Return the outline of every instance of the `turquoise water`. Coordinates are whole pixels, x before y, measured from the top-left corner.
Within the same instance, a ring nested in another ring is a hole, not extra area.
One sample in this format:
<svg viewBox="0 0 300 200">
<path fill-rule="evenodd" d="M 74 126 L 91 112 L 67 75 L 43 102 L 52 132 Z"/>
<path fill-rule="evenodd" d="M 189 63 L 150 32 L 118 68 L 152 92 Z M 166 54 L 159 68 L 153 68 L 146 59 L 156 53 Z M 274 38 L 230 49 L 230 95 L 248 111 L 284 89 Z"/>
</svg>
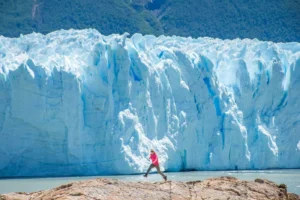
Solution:
<svg viewBox="0 0 300 200">
<path fill-rule="evenodd" d="M 226 176 L 233 176 L 238 178 L 242 180 L 254 180 L 257 178 L 267 179 L 275 182 L 278 184 L 283 183 L 287 185 L 288 191 L 293 193 L 300 194 L 300 169 L 293 170 L 277 170 L 235 171 L 202 171 L 186 172 L 166 173 L 169 180 L 183 181 L 202 180 L 209 178 L 215 177 Z M 162 181 L 161 175 L 156 174 L 150 174 L 147 179 L 141 176 L 143 175 L 135 175 L 113 176 L 105 176 L 83 177 L 72 177 L 50 178 L 10 179 L 0 179 L 0 194 L 12 192 L 31 192 L 53 188 L 66 183 L 97 178 L 110 178 L 117 179 L 125 181 L 148 181 L 153 182 L 158 181 Z"/>
</svg>

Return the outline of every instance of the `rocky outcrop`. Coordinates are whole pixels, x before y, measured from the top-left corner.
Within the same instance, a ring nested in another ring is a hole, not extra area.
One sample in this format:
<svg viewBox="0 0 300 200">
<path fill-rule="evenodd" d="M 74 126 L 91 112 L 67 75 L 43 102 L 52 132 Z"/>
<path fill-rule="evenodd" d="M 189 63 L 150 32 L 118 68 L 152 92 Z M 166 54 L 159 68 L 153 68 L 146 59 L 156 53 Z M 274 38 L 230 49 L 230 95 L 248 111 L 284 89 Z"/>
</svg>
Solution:
<svg viewBox="0 0 300 200">
<path fill-rule="evenodd" d="M 126 182 L 110 179 L 97 179 L 71 183 L 49 190 L 31 193 L 13 193 L 2 195 L 0 195 L 0 200 L 18 199 L 22 200 L 37 199 L 49 200 L 54 199 L 105 199 L 116 200 L 131 199 L 158 200 L 162 199 L 183 200 L 208 200 L 212 199 L 225 200 L 231 199 L 238 200 L 252 199 L 253 200 L 286 200 L 290 199 L 295 200 L 300 199 L 299 195 L 287 193 L 286 188 L 280 188 L 274 183 L 270 181 L 258 179 L 255 181 L 244 181 L 231 177 L 222 177 L 218 178 L 214 178 L 201 181 L 183 182 L 175 181 L 157 182 L 153 183 L 149 182 Z"/>
</svg>

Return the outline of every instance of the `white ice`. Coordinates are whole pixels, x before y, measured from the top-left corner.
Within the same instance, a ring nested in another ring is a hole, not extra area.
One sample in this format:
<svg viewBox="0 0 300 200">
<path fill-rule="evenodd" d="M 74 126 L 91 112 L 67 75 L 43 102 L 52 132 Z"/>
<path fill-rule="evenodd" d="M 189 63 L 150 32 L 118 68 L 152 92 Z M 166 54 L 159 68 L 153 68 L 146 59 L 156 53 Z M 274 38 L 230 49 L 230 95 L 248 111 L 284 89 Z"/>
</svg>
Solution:
<svg viewBox="0 0 300 200">
<path fill-rule="evenodd" d="M 44 35 L 35 33 L 14 38 L 7 38 L 0 36 L 0 177 L 27 176 L 50 176 L 116 174 L 128 174 L 145 172 L 149 164 L 149 150 L 153 147 L 157 152 L 162 169 L 169 171 L 192 170 L 264 169 L 271 168 L 300 168 L 299 134 L 300 126 L 300 105 L 299 101 L 300 81 L 300 43 L 277 43 L 246 39 L 224 40 L 209 38 L 158 37 L 136 34 L 131 37 L 127 34 L 104 36 L 92 29 L 86 30 L 63 30 Z"/>
</svg>

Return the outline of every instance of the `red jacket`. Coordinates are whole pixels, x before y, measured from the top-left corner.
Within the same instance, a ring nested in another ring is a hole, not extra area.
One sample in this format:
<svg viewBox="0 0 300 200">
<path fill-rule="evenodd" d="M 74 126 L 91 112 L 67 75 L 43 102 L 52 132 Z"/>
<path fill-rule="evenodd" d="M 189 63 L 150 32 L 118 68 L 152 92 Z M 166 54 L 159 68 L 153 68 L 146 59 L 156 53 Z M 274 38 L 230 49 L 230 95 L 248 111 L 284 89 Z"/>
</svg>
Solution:
<svg viewBox="0 0 300 200">
<path fill-rule="evenodd" d="M 156 154 L 157 153 L 154 153 L 150 154 L 150 159 L 152 160 L 152 164 L 156 166 L 159 165 L 158 158 Z"/>
</svg>

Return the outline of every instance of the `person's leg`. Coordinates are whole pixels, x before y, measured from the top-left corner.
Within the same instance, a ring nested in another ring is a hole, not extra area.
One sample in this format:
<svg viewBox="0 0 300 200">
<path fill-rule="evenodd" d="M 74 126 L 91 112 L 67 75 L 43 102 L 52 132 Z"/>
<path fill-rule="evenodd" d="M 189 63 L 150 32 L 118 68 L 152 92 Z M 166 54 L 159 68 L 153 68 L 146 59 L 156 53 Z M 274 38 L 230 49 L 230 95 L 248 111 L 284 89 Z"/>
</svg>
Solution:
<svg viewBox="0 0 300 200">
<path fill-rule="evenodd" d="M 147 177 L 147 176 L 150 171 L 154 166 L 155 165 L 151 164 L 148 169 L 145 175 L 143 176 L 146 177 Z"/>
<path fill-rule="evenodd" d="M 167 176 L 162 173 L 160 169 L 160 166 L 158 165 L 156 166 L 155 166 L 158 172 L 164 179 L 165 180 L 167 180 Z"/>
</svg>

